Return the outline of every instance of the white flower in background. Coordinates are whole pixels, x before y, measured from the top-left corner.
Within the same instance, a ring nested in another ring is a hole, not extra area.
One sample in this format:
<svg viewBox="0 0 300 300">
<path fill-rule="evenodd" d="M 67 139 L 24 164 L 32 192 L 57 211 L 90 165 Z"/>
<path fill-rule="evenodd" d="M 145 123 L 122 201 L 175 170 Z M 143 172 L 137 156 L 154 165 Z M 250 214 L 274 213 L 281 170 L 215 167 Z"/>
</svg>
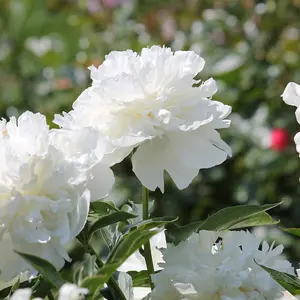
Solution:
<svg viewBox="0 0 300 300">
<path fill-rule="evenodd" d="M 272 142 L 271 139 L 271 130 L 267 124 L 267 118 L 269 113 L 267 106 L 260 106 L 254 114 L 252 118 L 248 119 L 243 119 L 238 113 L 232 114 L 230 118 L 232 122 L 232 128 L 237 131 L 241 134 L 245 136 L 250 137 L 253 141 L 256 144 L 260 147 L 265 149 L 270 148 Z"/>
<path fill-rule="evenodd" d="M 80 300 L 85 298 L 83 297 L 89 293 L 88 289 L 84 288 L 81 288 L 73 284 L 69 283 L 65 283 L 59 290 L 58 300 Z M 11 295 L 10 300 L 29 300 L 31 299 L 32 291 L 30 288 L 23 288 L 25 289 L 20 289 L 16 290 L 12 296 Z M 32 300 L 43 300 L 40 298 L 35 298 Z"/>
<path fill-rule="evenodd" d="M 212 79 L 202 82 L 193 78 L 204 68 L 204 60 L 192 51 L 180 51 L 172 52 L 170 48 L 154 47 L 142 49 L 141 56 L 130 50 L 122 52 L 111 52 L 98 68 L 91 66 L 92 87 L 85 90 L 73 104 L 73 110 L 60 116 L 56 114 L 54 122 L 63 128 L 70 129 L 76 129 L 90 126 L 97 129 L 107 142 L 107 146 L 105 160 L 112 165 L 123 160 L 134 148 L 138 147 L 132 158 L 133 170 L 143 185 L 152 191 L 158 187 L 164 191 L 164 170 L 166 170 L 180 189 L 186 188 L 197 175 L 200 169 L 212 167 L 221 163 L 231 154 L 231 150 L 227 144 L 223 142 L 217 130 L 229 127 L 231 121 L 224 119 L 231 113 L 231 107 L 210 99 L 217 92 L 216 82 Z"/>
<path fill-rule="evenodd" d="M 162 268 L 158 264 L 164 262 L 162 253 L 159 249 L 167 248 L 166 238 L 165 235 L 164 231 L 162 231 L 157 234 L 150 239 L 150 244 L 152 257 L 153 261 L 154 269 L 156 271 L 160 270 Z M 131 271 L 138 271 L 147 270 L 146 262 L 144 256 L 140 253 L 139 249 L 131 255 L 118 269 L 118 271 L 126 272 Z"/>
<path fill-rule="evenodd" d="M 98 199 L 109 191 L 112 185 L 101 184 L 103 166 L 99 164 L 92 164 L 88 167 L 87 159 L 78 154 L 78 158 L 71 160 L 71 154 L 62 152 L 52 141 L 55 136 L 50 134 L 45 117 L 40 114 L 34 114 L 30 112 L 25 112 L 16 120 L 13 116 L 8 123 L 4 120 L 0 121 L 0 161 L 1 165 L 0 176 L 0 254 L 6 258 L 0 261 L 1 272 L 0 279 L 9 281 L 21 273 L 27 270 L 34 272 L 12 249 L 44 258 L 49 261 L 59 270 L 64 264 L 64 260 L 70 260 L 64 246 L 76 237 L 86 223 L 90 201 Z"/>
<path fill-rule="evenodd" d="M 282 295 L 283 289 L 277 282 L 273 280 L 269 274 L 259 266 L 255 262 L 277 270 L 293 274 L 293 269 L 288 261 L 284 261 L 280 256 L 283 250 L 283 246 L 274 247 L 267 244 L 248 232 L 238 231 L 220 232 L 200 231 L 200 234 L 194 233 L 185 241 L 180 243 L 178 246 L 168 245 L 168 249 L 164 251 L 164 257 L 165 263 L 161 272 L 152 276 L 155 288 L 151 295 L 151 300 L 160 299 L 174 299 L 233 300 L 241 299 L 262 300 L 273 300 Z"/>
<path fill-rule="evenodd" d="M 282 97 L 285 103 L 289 105 L 296 106 L 297 108 L 295 113 L 297 121 L 300 125 L 300 107 L 299 109 L 300 103 L 300 85 L 297 84 L 293 82 L 290 82 L 286 87 L 282 95 Z M 296 144 L 296 148 L 298 153 L 300 154 L 300 132 L 295 135 L 294 140 Z"/>
</svg>

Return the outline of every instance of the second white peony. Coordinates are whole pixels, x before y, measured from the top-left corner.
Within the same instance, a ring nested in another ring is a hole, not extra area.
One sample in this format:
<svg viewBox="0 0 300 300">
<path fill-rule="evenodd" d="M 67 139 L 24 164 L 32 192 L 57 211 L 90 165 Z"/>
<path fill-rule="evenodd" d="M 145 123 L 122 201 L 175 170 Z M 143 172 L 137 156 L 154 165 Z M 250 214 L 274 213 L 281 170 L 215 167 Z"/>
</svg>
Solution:
<svg viewBox="0 0 300 300">
<path fill-rule="evenodd" d="M 185 241 L 176 246 L 168 245 L 168 249 L 164 251 L 164 257 L 165 263 L 162 264 L 163 270 L 159 273 L 152 276 L 155 288 L 151 294 L 150 299 L 154 300 L 169 299 L 177 300 L 181 299 L 216 300 L 235 300 L 239 299 L 258 300 L 273 300 L 283 295 L 284 290 L 277 282 L 272 279 L 270 275 L 257 264 L 258 263 L 280 271 L 292 274 L 294 273 L 293 269 L 288 261 L 284 261 L 280 256 L 283 249 L 282 246 L 273 247 L 257 238 L 249 232 L 238 231 L 220 232 L 200 231 L 200 234 L 194 233 Z"/>
</svg>

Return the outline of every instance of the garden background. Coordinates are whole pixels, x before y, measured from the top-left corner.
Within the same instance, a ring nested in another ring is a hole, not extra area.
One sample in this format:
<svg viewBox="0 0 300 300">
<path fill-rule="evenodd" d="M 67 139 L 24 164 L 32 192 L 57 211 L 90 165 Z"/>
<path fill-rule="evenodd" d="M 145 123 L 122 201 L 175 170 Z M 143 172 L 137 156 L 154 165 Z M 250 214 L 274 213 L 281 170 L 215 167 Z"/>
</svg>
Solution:
<svg viewBox="0 0 300 300">
<path fill-rule="evenodd" d="M 174 50 L 192 50 L 200 54 L 207 62 L 201 79 L 216 78 L 219 89 L 214 99 L 233 106 L 232 127 L 220 133 L 233 149 L 233 157 L 221 165 L 208 170 L 202 170 L 188 189 L 180 191 L 168 179 L 165 195 L 158 191 L 150 195 L 156 200 L 153 215 L 178 215 L 182 224 L 203 219 L 221 208 L 238 204 L 272 203 L 284 200 L 283 204 L 272 212 L 284 227 L 300 227 L 300 161 L 292 138 L 300 128 L 294 116 L 295 109 L 284 104 L 280 96 L 289 81 L 300 82 L 300 0 L 261 1 L 243 0 L 101 0 L 0 0 L 0 117 L 18 116 L 27 109 L 45 114 L 52 127 L 53 114 L 71 110 L 73 100 L 90 84 L 88 65 L 99 65 L 110 51 L 132 49 L 139 52 L 141 48 L 157 44 L 169 46 Z M 131 164 L 128 160 L 114 167 L 117 177 L 117 183 L 113 192 L 108 198 L 120 205 L 129 200 L 140 202 L 141 194 L 140 184 L 131 171 Z M 256 235 L 285 244 L 286 253 L 293 262 L 300 261 L 300 241 L 272 227 L 255 228 Z M 71 255 L 75 261 L 81 259 L 81 249 L 75 246 Z"/>
</svg>

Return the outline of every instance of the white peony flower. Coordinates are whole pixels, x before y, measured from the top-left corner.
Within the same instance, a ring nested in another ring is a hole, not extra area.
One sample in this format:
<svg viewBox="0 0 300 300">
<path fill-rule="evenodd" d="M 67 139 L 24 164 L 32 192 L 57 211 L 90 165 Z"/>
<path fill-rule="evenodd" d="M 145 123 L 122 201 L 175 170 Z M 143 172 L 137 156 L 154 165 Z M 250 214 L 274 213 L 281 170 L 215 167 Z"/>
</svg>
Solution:
<svg viewBox="0 0 300 300">
<path fill-rule="evenodd" d="M 285 103 L 289 105 L 296 106 L 297 108 L 295 113 L 297 121 L 300 125 L 300 85 L 297 84 L 293 82 L 290 82 L 286 87 L 282 95 L 282 97 Z M 300 154 L 300 132 L 295 135 L 294 140 L 296 144 L 296 148 L 298 153 Z"/>
<path fill-rule="evenodd" d="M 13 116 L 8 123 L 4 120 L 0 121 L 0 161 L 1 165 L 0 176 L 0 253 L 6 258 L 0 262 L 1 273 L 0 278 L 6 282 L 28 269 L 34 273 L 31 267 L 12 251 L 12 249 L 44 258 L 49 261 L 59 270 L 64 264 L 64 260 L 70 260 L 64 246 L 76 237 L 86 223 L 90 201 L 99 199 L 98 196 L 102 196 L 108 192 L 112 184 L 105 179 L 103 184 L 100 175 L 110 173 L 101 171 L 104 168 L 110 169 L 99 164 L 92 164 L 88 167 L 87 163 L 83 163 L 78 159 L 73 160 L 54 144 L 54 135 L 49 134 L 49 130 L 44 115 L 25 112 L 16 120 Z"/>
<path fill-rule="evenodd" d="M 168 245 L 168 249 L 164 253 L 165 264 L 163 264 L 163 270 L 159 273 L 152 276 L 155 288 L 151 295 L 151 300 L 160 299 L 171 299 L 236 300 L 272 300 L 281 295 L 282 295 L 283 288 L 275 281 L 271 277 L 268 273 L 259 266 L 256 262 L 277 270 L 293 274 L 293 269 L 290 263 L 281 259 L 280 255 L 283 249 L 283 246 L 274 247 L 267 244 L 248 232 L 238 231 L 220 232 L 200 231 L 200 234 L 195 233 L 190 236 L 185 242 L 181 242 L 178 246 Z"/>
<path fill-rule="evenodd" d="M 197 175 L 200 169 L 212 167 L 221 163 L 231 154 L 231 150 L 227 144 L 223 142 L 217 130 L 229 127 L 231 121 L 224 119 L 231 113 L 231 107 L 210 99 L 217 92 L 216 82 L 212 79 L 202 82 L 193 78 L 204 68 L 204 60 L 192 51 L 180 51 L 172 52 L 170 48 L 155 46 L 142 50 L 140 55 L 130 50 L 122 52 L 111 52 L 98 68 L 90 67 L 93 82 L 92 86 L 83 92 L 73 104 L 73 110 L 60 116 L 56 114 L 54 122 L 63 128 L 74 130 L 90 126 L 97 129 L 107 142 L 105 161 L 112 165 L 123 160 L 134 148 L 138 147 L 132 158 L 133 170 L 143 185 L 152 191 L 159 187 L 163 192 L 164 188 L 164 170 L 166 170 L 180 189 L 186 188 Z"/>
<path fill-rule="evenodd" d="M 85 298 L 83 297 L 89 293 L 88 289 L 79 287 L 74 284 L 68 283 L 64 283 L 59 290 L 58 300 L 80 300 Z M 32 291 L 29 287 L 24 289 L 20 289 L 16 290 L 12 296 L 11 295 L 10 300 L 29 300 L 31 299 Z M 35 298 L 32 300 L 43 300 L 40 298 Z"/>
</svg>

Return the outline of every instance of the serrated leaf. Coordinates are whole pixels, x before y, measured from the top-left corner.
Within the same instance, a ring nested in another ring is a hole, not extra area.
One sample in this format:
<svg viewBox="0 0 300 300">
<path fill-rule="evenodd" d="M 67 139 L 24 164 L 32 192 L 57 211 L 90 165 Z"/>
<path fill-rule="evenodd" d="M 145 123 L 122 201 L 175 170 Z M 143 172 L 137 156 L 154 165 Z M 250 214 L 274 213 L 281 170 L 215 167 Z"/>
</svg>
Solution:
<svg viewBox="0 0 300 300">
<path fill-rule="evenodd" d="M 300 293 L 300 280 L 298 277 L 291 275 L 287 273 L 281 272 L 267 267 L 259 264 L 257 264 L 270 274 L 270 276 L 284 288 L 293 295 L 299 295 Z"/>
<path fill-rule="evenodd" d="M 114 224 L 121 221 L 124 221 L 131 218 L 136 218 L 136 215 L 127 212 L 121 211 L 117 211 L 110 214 L 104 216 L 100 218 L 92 224 L 89 230 L 88 235 L 88 239 L 90 240 L 93 234 L 98 230 L 109 225 Z"/>
<path fill-rule="evenodd" d="M 54 266 L 49 262 L 41 258 L 31 255 L 15 251 L 18 254 L 31 265 L 41 274 L 56 288 L 58 289 L 64 284 L 64 280 L 63 279 Z"/>
</svg>

